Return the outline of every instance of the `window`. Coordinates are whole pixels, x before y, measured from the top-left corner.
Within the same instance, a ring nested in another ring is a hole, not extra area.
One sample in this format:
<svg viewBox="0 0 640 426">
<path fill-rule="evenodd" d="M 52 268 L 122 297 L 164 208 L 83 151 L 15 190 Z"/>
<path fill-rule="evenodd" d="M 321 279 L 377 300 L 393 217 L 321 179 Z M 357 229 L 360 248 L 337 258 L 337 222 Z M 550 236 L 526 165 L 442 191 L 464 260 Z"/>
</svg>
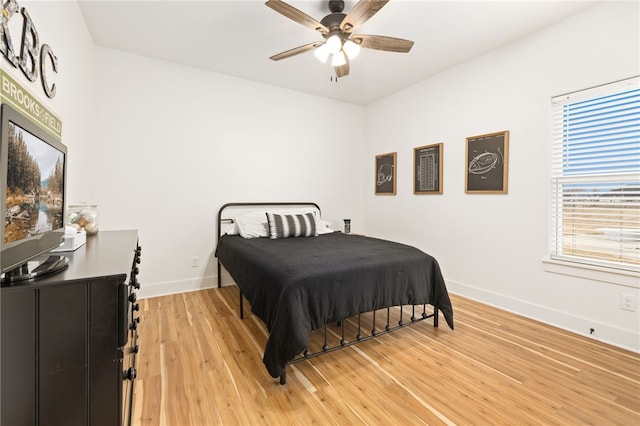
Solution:
<svg viewBox="0 0 640 426">
<path fill-rule="evenodd" d="M 640 271 L 640 78 L 634 78 L 552 98 L 552 152 L 551 157 L 552 201 L 551 258 L 588 264 L 636 271 Z"/>
</svg>

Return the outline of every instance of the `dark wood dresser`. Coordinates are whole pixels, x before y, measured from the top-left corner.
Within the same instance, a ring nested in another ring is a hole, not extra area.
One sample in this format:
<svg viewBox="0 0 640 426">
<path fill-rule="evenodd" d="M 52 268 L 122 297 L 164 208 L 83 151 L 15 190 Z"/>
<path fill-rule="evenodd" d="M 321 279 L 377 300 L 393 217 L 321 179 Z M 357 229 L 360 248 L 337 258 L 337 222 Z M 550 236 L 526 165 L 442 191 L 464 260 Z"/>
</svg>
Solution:
<svg viewBox="0 0 640 426">
<path fill-rule="evenodd" d="M 136 230 L 121 231 L 103 231 L 87 239 L 87 244 L 72 252 L 61 253 L 69 257 L 69 267 L 58 274 L 2 288 L 0 297 L 1 307 L 1 358 L 0 425 L 73 425 L 130 425 L 134 382 L 136 377 L 137 327 L 140 320 L 135 290 L 140 286 L 137 277 L 141 253 Z"/>
</svg>

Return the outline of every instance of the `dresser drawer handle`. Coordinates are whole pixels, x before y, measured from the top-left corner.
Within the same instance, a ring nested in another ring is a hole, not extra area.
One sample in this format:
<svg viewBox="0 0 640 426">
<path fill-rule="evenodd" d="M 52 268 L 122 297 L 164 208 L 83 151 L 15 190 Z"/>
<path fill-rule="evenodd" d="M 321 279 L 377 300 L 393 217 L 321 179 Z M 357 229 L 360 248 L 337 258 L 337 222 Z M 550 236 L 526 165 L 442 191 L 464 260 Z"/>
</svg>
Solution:
<svg viewBox="0 0 640 426">
<path fill-rule="evenodd" d="M 124 379 L 122 380 L 130 380 L 130 381 L 134 380 L 137 376 L 137 372 L 135 368 L 134 367 L 130 367 L 129 369 L 124 371 L 123 373 Z"/>
</svg>

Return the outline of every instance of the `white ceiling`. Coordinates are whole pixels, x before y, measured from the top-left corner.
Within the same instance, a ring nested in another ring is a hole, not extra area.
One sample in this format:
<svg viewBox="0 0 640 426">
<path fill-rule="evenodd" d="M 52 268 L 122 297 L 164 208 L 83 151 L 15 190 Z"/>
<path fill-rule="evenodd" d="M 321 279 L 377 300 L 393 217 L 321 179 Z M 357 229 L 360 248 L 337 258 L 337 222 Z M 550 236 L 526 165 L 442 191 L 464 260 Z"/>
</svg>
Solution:
<svg viewBox="0 0 640 426">
<path fill-rule="evenodd" d="M 275 62 L 267 58 L 277 53 L 322 39 L 320 34 L 283 16 L 266 6 L 263 0 L 155 1 L 112 1 L 80 0 L 80 7 L 95 44 L 150 57 L 230 75 L 279 87 L 361 105 L 366 105 L 423 80 L 430 76 L 554 23 L 592 4 L 594 0 L 544 1 L 505 0 L 501 1 L 392 0 L 355 32 L 403 38 L 416 41 L 410 53 L 405 54 L 362 49 L 360 55 L 352 61 L 350 75 L 332 83 L 333 70 L 329 65 L 320 63 L 311 52 Z M 289 0 L 288 3 L 319 21 L 329 13 L 327 0 Z M 357 1 L 346 0 L 344 13 L 348 13 Z"/>
</svg>

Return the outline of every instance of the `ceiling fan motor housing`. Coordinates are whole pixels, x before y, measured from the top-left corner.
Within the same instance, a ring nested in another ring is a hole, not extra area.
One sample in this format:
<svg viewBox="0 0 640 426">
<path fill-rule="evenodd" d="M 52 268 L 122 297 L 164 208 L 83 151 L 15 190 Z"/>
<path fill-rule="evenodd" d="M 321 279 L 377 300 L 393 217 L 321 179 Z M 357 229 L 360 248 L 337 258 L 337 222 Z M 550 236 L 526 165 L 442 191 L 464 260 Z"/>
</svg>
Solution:
<svg viewBox="0 0 640 426">
<path fill-rule="evenodd" d="M 321 20 L 321 24 L 325 26 L 329 30 L 328 34 L 324 34 L 325 38 L 328 38 L 331 34 L 342 33 L 342 30 L 340 29 L 340 25 L 345 18 L 346 18 L 346 14 L 337 12 L 330 14 L 326 16 Z"/>
<path fill-rule="evenodd" d="M 340 25 L 347 15 L 342 12 L 344 8 L 344 1 L 335 0 L 331 0 L 329 3 L 330 14 L 326 16 L 321 20 L 321 24 L 325 26 L 329 31 L 321 35 L 326 39 L 336 34 L 342 41 L 344 38 Z"/>
</svg>

